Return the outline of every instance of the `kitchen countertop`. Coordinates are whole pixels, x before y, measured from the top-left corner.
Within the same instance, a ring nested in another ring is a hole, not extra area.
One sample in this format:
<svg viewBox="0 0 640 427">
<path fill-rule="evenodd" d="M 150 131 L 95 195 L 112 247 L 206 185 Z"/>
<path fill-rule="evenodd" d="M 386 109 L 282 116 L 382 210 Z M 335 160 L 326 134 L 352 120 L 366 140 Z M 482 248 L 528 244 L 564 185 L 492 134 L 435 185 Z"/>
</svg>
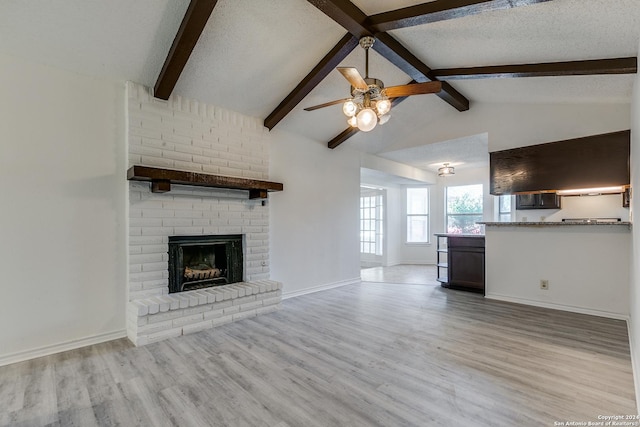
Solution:
<svg viewBox="0 0 640 427">
<path fill-rule="evenodd" d="M 613 222 L 609 223 L 597 222 L 591 222 L 587 223 L 579 222 L 477 222 L 477 224 L 482 224 L 487 226 L 510 227 L 518 227 L 522 226 L 527 227 L 535 227 L 558 226 L 588 226 L 590 227 L 595 226 L 599 227 L 608 226 L 616 226 L 614 227 L 624 226 L 628 228 L 631 228 L 632 223 L 627 221 L 622 221 L 620 222 Z"/>
<path fill-rule="evenodd" d="M 486 236 L 483 234 L 466 234 L 446 233 L 434 233 L 435 236 L 444 237 L 455 237 L 476 238 L 483 238 Z"/>
</svg>

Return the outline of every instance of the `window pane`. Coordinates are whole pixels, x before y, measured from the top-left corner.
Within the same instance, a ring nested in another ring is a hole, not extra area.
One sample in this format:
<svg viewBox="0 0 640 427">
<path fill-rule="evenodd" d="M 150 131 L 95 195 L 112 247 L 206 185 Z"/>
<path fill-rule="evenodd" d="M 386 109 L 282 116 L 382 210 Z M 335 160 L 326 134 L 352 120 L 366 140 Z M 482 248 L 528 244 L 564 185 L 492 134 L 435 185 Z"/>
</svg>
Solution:
<svg viewBox="0 0 640 427">
<path fill-rule="evenodd" d="M 509 195 L 504 195 L 499 197 L 499 212 L 502 213 L 510 213 L 511 211 L 511 196 Z"/>
<path fill-rule="evenodd" d="M 482 184 L 472 185 L 451 187 L 447 187 L 447 214 L 472 213 L 482 214 L 483 210 L 483 200 Z"/>
<path fill-rule="evenodd" d="M 447 216 L 447 233 L 464 234 L 482 234 L 483 230 L 483 226 L 474 223 L 482 220 L 482 215 L 451 215 L 451 214 Z"/>
<path fill-rule="evenodd" d="M 424 242 L 428 242 L 428 236 L 429 232 L 428 227 L 428 216 L 409 216 L 407 219 L 407 242 L 420 243 Z"/>
<path fill-rule="evenodd" d="M 407 214 L 428 214 L 428 188 L 407 188 Z"/>
</svg>

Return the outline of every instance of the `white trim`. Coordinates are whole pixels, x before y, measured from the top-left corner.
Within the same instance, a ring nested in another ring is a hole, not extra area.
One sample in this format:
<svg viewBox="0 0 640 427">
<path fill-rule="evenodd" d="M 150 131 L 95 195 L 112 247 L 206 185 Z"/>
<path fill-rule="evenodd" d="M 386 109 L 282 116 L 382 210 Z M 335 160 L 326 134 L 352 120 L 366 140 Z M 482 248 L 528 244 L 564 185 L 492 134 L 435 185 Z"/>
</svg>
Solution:
<svg viewBox="0 0 640 427">
<path fill-rule="evenodd" d="M 69 341 L 61 343 L 18 352 L 0 356 L 0 366 L 7 365 L 32 359 L 79 348 L 126 337 L 127 333 L 125 329 L 93 336 Z"/>
<path fill-rule="evenodd" d="M 492 294 L 486 294 L 485 298 L 490 299 L 521 304 L 558 310 L 590 315 L 614 319 L 629 321 L 629 315 L 627 314 L 616 313 L 603 311 L 585 308 L 545 302 L 514 297 Z"/>
<path fill-rule="evenodd" d="M 349 285 L 356 284 L 361 282 L 361 277 L 356 277 L 358 278 L 349 279 L 341 281 L 323 285 L 316 286 L 297 291 L 287 292 L 283 292 L 282 297 L 283 300 L 308 294 L 331 289 L 343 286 Z"/>
<path fill-rule="evenodd" d="M 634 381 L 634 385 L 636 400 L 636 405 L 637 411 L 640 407 L 640 379 L 638 376 L 640 373 L 638 369 L 634 355 L 634 349 L 635 345 L 633 340 L 632 325 L 631 319 L 627 319 L 627 326 L 629 341 L 630 353 L 632 368 L 632 373 Z"/>
</svg>

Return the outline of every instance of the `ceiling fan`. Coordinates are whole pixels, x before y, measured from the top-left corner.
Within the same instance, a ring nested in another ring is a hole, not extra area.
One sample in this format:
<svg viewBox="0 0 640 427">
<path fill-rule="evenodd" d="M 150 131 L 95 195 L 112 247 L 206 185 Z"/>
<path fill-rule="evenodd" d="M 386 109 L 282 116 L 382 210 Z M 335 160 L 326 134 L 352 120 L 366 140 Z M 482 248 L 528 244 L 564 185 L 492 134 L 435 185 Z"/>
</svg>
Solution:
<svg viewBox="0 0 640 427">
<path fill-rule="evenodd" d="M 395 86 L 385 88 L 381 80 L 369 77 L 369 50 L 375 42 L 375 38 L 367 35 L 359 40 L 359 44 L 365 51 L 365 75 L 364 79 L 355 67 L 337 67 L 337 70 L 351 83 L 351 98 L 337 100 L 305 108 L 305 112 L 343 103 L 343 112 L 348 118 L 348 124 L 362 131 L 367 132 L 375 128 L 378 123 L 382 125 L 390 119 L 391 99 L 413 95 L 439 93 L 442 87 L 441 82 L 436 81 Z"/>
</svg>

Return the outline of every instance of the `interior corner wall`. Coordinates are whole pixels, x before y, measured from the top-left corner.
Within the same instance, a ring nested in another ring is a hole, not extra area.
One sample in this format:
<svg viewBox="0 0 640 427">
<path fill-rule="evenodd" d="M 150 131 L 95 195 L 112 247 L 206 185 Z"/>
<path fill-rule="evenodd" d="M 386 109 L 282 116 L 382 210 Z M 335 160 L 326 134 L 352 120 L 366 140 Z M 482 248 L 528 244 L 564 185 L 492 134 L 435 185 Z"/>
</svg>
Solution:
<svg viewBox="0 0 640 427">
<path fill-rule="evenodd" d="M 2 290 L 3 305 L 0 316 L 0 365 L 125 336 L 126 235 L 124 230 L 126 192 L 124 138 L 124 83 L 88 77 L 0 54 L 0 92 L 4 98 L 0 108 L 0 191 L 4 199 L 0 211 Z"/>
<path fill-rule="evenodd" d="M 633 225 L 631 236 L 631 269 L 630 273 L 631 281 L 630 287 L 629 330 L 630 342 L 637 406 L 640 410 L 640 228 L 637 223 Z M 640 211 L 640 177 L 640 77 L 636 76 L 632 97 L 631 120 L 631 179 L 632 197 L 630 205 L 630 216 L 633 223 L 633 216 L 638 216 Z"/>
<path fill-rule="evenodd" d="M 359 227 L 360 161 L 359 153 L 344 146 L 331 150 L 322 143 L 276 129 L 271 132 L 270 159 L 270 179 L 284 184 L 284 191 L 270 194 L 269 201 L 271 223 L 270 232 L 271 258 L 271 278 L 283 283 L 283 298 L 360 281 Z"/>
</svg>

